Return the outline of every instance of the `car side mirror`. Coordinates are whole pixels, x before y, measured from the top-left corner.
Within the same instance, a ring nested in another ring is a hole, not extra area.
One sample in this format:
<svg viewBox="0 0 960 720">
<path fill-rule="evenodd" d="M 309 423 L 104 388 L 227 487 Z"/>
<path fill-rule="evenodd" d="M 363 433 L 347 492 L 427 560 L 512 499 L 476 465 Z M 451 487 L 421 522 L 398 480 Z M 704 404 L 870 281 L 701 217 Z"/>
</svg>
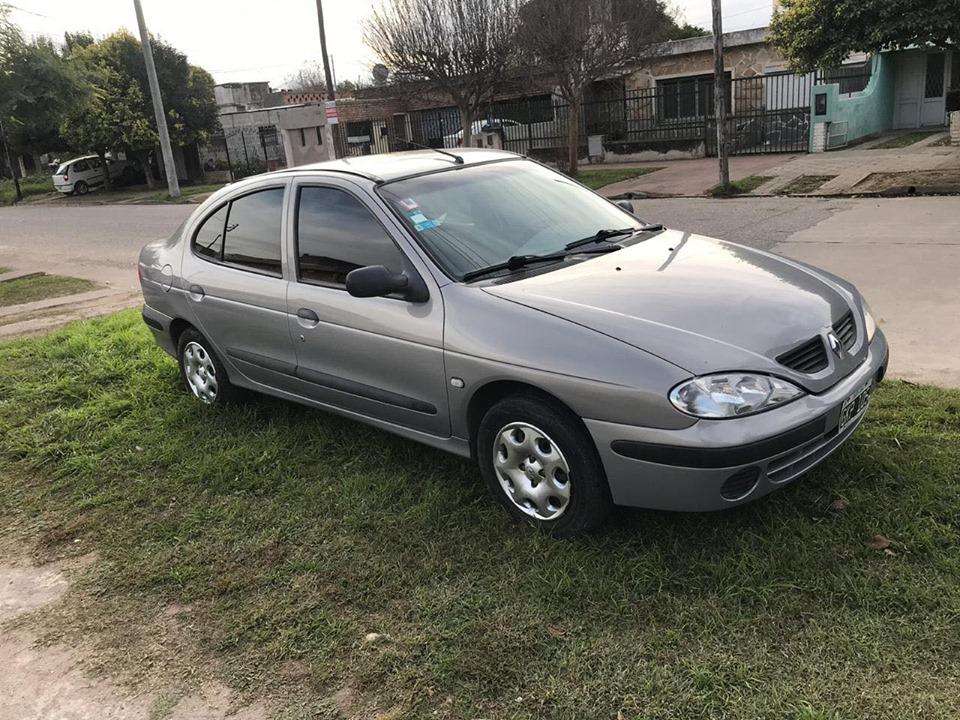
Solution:
<svg viewBox="0 0 960 720">
<path fill-rule="evenodd" d="M 632 201 L 623 199 L 625 200 L 617 200 L 616 205 L 630 214 L 634 214 L 634 207 Z"/>
<path fill-rule="evenodd" d="M 418 275 L 405 272 L 396 273 L 381 265 L 373 265 L 355 269 L 346 275 L 346 289 L 351 296 L 364 298 L 388 296 L 394 294 L 400 294 L 407 300 L 414 302 L 425 302 L 429 297 L 428 289 L 422 279 Z"/>
</svg>

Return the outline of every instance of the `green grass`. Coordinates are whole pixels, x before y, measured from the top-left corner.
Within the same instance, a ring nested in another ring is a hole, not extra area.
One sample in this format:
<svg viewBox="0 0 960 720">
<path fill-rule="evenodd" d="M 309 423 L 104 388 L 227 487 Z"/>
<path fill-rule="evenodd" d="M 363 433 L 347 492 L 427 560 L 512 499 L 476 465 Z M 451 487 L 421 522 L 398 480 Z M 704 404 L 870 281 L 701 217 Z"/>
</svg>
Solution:
<svg viewBox="0 0 960 720">
<path fill-rule="evenodd" d="M 906 147 L 925 139 L 943 131 L 916 131 L 894 137 L 884 142 L 873 147 L 873 149 L 896 149 Z"/>
<path fill-rule="evenodd" d="M 12 268 L 5 266 L 0 266 L 0 274 L 4 274 L 9 272 L 13 269 Z"/>
<path fill-rule="evenodd" d="M 58 297 L 85 292 L 97 288 L 96 284 L 88 280 L 72 277 L 53 275 L 40 275 L 11 280 L 0 283 L 0 307 L 21 304 L 43 299 Z"/>
<path fill-rule="evenodd" d="M 635 168 L 602 169 L 596 170 L 581 170 L 576 176 L 577 180 L 591 189 L 596 190 L 607 185 L 642 176 L 661 169 L 661 167 L 639 167 Z"/>
<path fill-rule="evenodd" d="M 770 176 L 751 175 L 742 179 L 731 181 L 729 190 L 725 191 L 719 184 L 712 187 L 707 193 L 715 197 L 727 197 L 735 195 L 746 194 L 752 192 L 765 183 L 774 178 Z"/>
<path fill-rule="evenodd" d="M 816 191 L 823 185 L 837 177 L 836 175 L 801 175 L 786 185 L 778 189 L 775 193 L 781 195 L 810 193 Z"/>
<path fill-rule="evenodd" d="M 43 175 L 35 175 L 26 177 L 20 179 L 21 191 L 24 198 L 37 195 L 48 194 L 52 194 L 55 192 L 51 176 L 52 175 L 47 174 Z M 0 205 L 10 205 L 14 203 L 16 198 L 15 187 L 13 181 L 5 178 L 0 178 Z"/>
<path fill-rule="evenodd" d="M 41 639 L 94 648 L 86 666 L 119 674 L 142 688 L 162 677 L 201 683 L 213 676 L 251 695 L 268 692 L 293 708 L 287 717 L 338 717 L 330 695 L 349 687 L 346 715 L 366 718 L 392 708 L 394 718 L 582 718 L 795 720 L 873 718 L 940 720 L 960 716 L 960 393 L 890 381 L 878 390 L 864 427 L 826 464 L 777 494 L 734 511 L 704 515 L 623 511 L 605 532 L 578 541 L 556 542 L 510 523 L 485 495 L 475 467 L 468 462 L 318 411 L 267 398 L 221 411 L 201 406 L 180 390 L 175 363 L 156 349 L 136 310 L 68 327 L 55 335 L 0 345 L 0 530 L 10 543 L 31 541 L 38 559 L 95 552 L 96 559 L 64 602 L 40 615 Z M 891 539 L 890 553 L 866 545 L 878 533 Z M 364 644 L 368 631 L 388 634 L 386 643 Z M 839 497 L 848 503 L 843 511 L 829 507 Z"/>
</svg>

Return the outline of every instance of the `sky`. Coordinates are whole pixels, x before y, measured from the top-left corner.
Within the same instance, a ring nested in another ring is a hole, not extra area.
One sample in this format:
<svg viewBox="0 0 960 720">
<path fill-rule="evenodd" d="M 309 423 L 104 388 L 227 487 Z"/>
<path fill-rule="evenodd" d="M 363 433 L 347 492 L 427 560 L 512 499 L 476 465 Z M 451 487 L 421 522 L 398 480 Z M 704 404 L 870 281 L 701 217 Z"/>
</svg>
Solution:
<svg viewBox="0 0 960 720">
<path fill-rule="evenodd" d="M 268 80 L 274 88 L 283 88 L 285 80 L 304 64 L 319 62 L 320 54 L 315 0 L 270 0 L 264 3 L 247 0 L 141 0 L 149 30 L 187 55 L 189 61 L 210 71 L 218 83 Z M 100 37 L 123 27 L 137 35 L 136 17 L 131 0 L 3 0 L 14 7 L 12 18 L 28 35 L 48 35 L 61 40 L 64 32 L 86 30 Z M 372 66 L 377 60 L 362 42 L 362 23 L 378 0 L 323 0 L 329 54 L 338 80 L 368 78 Z M 771 0 L 723 0 L 724 32 L 767 25 L 771 14 Z M 711 20 L 710 0 L 676 0 L 672 4 L 687 22 L 709 28 Z"/>
</svg>

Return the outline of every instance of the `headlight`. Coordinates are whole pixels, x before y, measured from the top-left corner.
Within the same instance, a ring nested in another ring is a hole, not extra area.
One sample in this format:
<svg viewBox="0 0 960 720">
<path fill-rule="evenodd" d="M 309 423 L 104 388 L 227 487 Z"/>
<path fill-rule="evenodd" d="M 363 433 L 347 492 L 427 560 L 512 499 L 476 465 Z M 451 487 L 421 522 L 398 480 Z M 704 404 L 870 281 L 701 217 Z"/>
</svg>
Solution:
<svg viewBox="0 0 960 720">
<path fill-rule="evenodd" d="M 801 389 L 789 382 L 772 376 L 744 373 L 725 373 L 694 378 L 675 387 L 668 396 L 675 407 L 684 413 L 698 417 L 718 419 L 736 417 L 762 412 L 790 401 L 804 394 Z"/>
<path fill-rule="evenodd" d="M 875 319 L 871 308 L 865 299 L 861 299 L 864 314 L 865 327 L 868 345 L 871 342 L 875 334 L 877 327 Z"/>
</svg>

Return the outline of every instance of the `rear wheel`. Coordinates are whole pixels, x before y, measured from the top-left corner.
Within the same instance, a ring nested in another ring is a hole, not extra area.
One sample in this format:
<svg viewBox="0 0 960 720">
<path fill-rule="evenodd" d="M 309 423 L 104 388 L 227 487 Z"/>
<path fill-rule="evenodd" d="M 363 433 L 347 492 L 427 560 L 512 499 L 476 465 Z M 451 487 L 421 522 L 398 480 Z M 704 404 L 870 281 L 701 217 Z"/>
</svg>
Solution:
<svg viewBox="0 0 960 720">
<path fill-rule="evenodd" d="M 238 391 L 230 382 L 224 367 L 208 341 L 194 328 L 189 328 L 181 334 L 178 344 L 178 355 L 182 379 L 193 396 L 205 404 L 214 405 L 222 405 L 235 399 Z"/>
<path fill-rule="evenodd" d="M 592 441 L 577 417 L 560 404 L 533 395 L 508 398 L 497 402 L 485 413 L 478 429 L 476 448 L 481 471 L 489 491 L 512 516 L 558 537 L 571 537 L 598 527 L 606 520 L 612 506 L 606 478 Z"/>
<path fill-rule="evenodd" d="M 74 186 L 74 193 L 77 195 L 85 195 L 89 191 L 89 187 L 86 182 L 81 180 L 76 182 Z"/>
</svg>

